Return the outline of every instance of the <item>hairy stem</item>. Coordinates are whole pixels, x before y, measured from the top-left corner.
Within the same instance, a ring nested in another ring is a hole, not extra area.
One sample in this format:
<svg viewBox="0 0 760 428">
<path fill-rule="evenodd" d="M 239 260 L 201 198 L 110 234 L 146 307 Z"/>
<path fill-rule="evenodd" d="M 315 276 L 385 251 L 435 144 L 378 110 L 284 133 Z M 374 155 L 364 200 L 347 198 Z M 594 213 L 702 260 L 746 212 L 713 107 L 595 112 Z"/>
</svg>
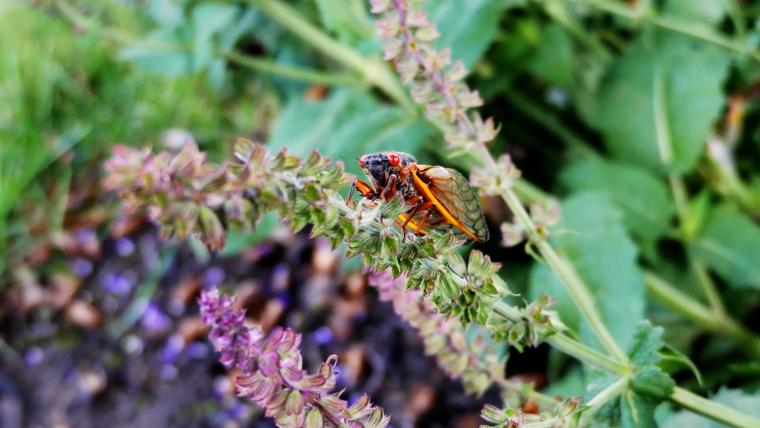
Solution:
<svg viewBox="0 0 760 428">
<path fill-rule="evenodd" d="M 378 58 L 367 58 L 329 36 L 302 16 L 300 12 L 291 6 L 279 0 L 244 0 L 250 4 L 256 6 L 278 23 L 299 37 L 310 46 L 342 65 L 353 70 L 362 76 L 368 82 L 380 89 L 411 114 L 418 115 L 419 110 L 400 83 L 398 79 L 385 62 Z"/>
<path fill-rule="evenodd" d="M 663 279 L 656 272 L 646 271 L 645 276 L 647 292 L 652 299 L 679 315 L 714 333 L 720 333 L 729 335 L 735 343 L 751 356 L 756 358 L 760 357 L 760 338 L 733 319 L 724 311 L 723 316 L 717 316 L 712 310 Z M 600 156 L 589 143 L 576 134 L 561 122 L 557 117 L 546 111 L 530 99 L 512 90 L 507 90 L 507 96 L 511 104 L 533 120 L 565 142 L 571 150 L 581 156 Z M 677 208 L 680 213 L 686 210 L 685 191 L 681 183 L 681 189 L 674 192 L 674 199 L 676 194 L 681 201 Z M 700 286 L 706 291 L 715 287 L 705 282 Z M 683 234 L 676 232 L 675 237 L 683 240 Z M 720 296 L 713 296 L 714 301 L 720 302 Z M 702 273 L 709 276 L 702 264 Z M 544 195 L 541 199 L 548 199 L 549 195 Z M 707 281 L 712 281 L 708 276 Z M 543 193 L 539 188 L 538 192 Z"/>
<path fill-rule="evenodd" d="M 604 348 L 619 361 L 627 361 L 626 355 L 614 339 L 604 323 L 594 301 L 593 296 L 587 286 L 577 273 L 570 262 L 558 254 L 550 244 L 540 236 L 535 224 L 517 196 L 511 189 L 505 187 L 500 194 L 519 222 L 527 232 L 530 238 L 534 243 L 547 264 L 565 286 L 567 291 Z M 489 158 L 493 161 L 488 153 Z"/>
<path fill-rule="evenodd" d="M 726 312 L 719 293 L 704 264 L 689 251 L 687 251 L 688 262 L 696 277 L 698 283 L 702 291 L 709 303 L 715 316 L 721 318 L 725 318 Z M 673 194 L 677 213 L 682 227 L 687 221 L 687 215 L 688 197 L 683 180 L 680 175 L 672 174 L 669 179 L 671 188 Z M 688 241 L 691 237 L 684 233 L 682 233 L 684 240 Z"/>
<path fill-rule="evenodd" d="M 592 415 L 608 402 L 614 399 L 624 391 L 627 387 L 630 379 L 625 376 L 620 378 L 616 381 L 590 399 L 586 404 L 589 408 L 587 414 Z"/>
<path fill-rule="evenodd" d="M 676 18 L 661 15 L 651 10 L 634 9 L 621 3 L 608 0 L 573 0 L 573 1 L 595 7 L 608 13 L 622 17 L 640 23 L 649 23 L 662 28 L 708 42 L 747 56 L 760 63 L 760 52 L 754 51 L 739 40 L 733 40 L 705 25 L 694 25 L 693 23 Z"/>
<path fill-rule="evenodd" d="M 712 332 L 730 336 L 740 348 L 753 358 L 760 358 L 760 338 L 741 324 L 727 315 L 721 316 L 716 315 L 712 310 L 666 281 L 654 272 L 645 272 L 645 277 L 647 293 L 656 301 L 681 316 Z"/>
<path fill-rule="evenodd" d="M 760 420 L 713 401 L 709 400 L 680 387 L 675 387 L 674 391 L 670 397 L 673 402 L 680 405 L 689 410 L 734 427 L 747 428 L 754 428 L 760 426 Z"/>
<path fill-rule="evenodd" d="M 216 50 L 213 55 L 254 71 L 311 83 L 332 86 L 344 86 L 365 87 L 369 85 L 362 79 L 352 75 L 321 71 L 301 67 L 297 67 L 280 64 L 272 60 L 246 55 L 234 50 Z M 160 43 L 144 40 L 137 36 L 114 29 L 105 27 L 99 22 L 93 18 L 83 14 L 65 0 L 59 0 L 55 3 L 62 15 L 74 25 L 83 29 L 94 31 L 99 31 L 106 37 L 118 43 L 131 46 L 139 46 L 166 52 L 176 52 L 191 53 L 193 48 L 170 43 Z"/>
<path fill-rule="evenodd" d="M 339 73 L 324 72 L 300 67 L 286 66 L 273 61 L 242 54 L 236 51 L 219 51 L 217 55 L 226 59 L 233 63 L 259 72 L 311 83 L 332 86 L 349 86 L 363 88 L 368 86 L 365 81 L 352 75 Z"/>
<path fill-rule="evenodd" d="M 624 376 L 631 372 L 627 364 L 615 360 L 562 333 L 558 333 L 552 335 L 545 339 L 545 342 L 562 352 L 575 358 L 589 365 L 606 372 Z M 494 313 L 504 317 L 513 321 L 519 321 L 521 317 L 519 310 L 502 302 L 497 302 L 493 308 Z"/>
</svg>

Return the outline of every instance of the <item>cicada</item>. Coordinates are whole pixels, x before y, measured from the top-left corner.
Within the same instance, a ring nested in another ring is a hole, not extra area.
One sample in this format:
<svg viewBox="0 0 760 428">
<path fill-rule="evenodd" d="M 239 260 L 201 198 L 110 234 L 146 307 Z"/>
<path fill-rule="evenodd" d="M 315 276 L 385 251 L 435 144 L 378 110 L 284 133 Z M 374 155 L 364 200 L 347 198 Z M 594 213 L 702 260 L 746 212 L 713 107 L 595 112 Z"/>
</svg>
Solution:
<svg viewBox="0 0 760 428">
<path fill-rule="evenodd" d="M 477 198 L 465 177 L 456 170 L 439 166 L 418 164 L 412 155 L 401 152 L 380 152 L 362 155 L 358 160 L 359 167 L 364 171 L 372 184 L 356 179 L 353 183 L 349 197 L 350 201 L 355 189 L 370 200 L 389 200 L 394 197 L 401 197 L 405 202 L 408 211 L 399 215 L 397 222 L 406 235 L 407 228 L 419 234 L 427 234 L 429 229 L 449 229 L 473 241 L 484 242 L 489 239 L 489 232 Z"/>
</svg>

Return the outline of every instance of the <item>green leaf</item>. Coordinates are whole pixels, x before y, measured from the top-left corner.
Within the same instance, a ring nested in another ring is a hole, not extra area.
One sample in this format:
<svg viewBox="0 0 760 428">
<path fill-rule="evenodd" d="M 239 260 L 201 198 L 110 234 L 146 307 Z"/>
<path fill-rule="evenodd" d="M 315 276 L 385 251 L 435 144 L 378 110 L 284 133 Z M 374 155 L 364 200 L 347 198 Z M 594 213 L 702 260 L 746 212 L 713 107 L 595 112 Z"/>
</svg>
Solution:
<svg viewBox="0 0 760 428">
<path fill-rule="evenodd" d="M 172 29 L 176 28 L 184 24 L 185 21 L 182 4 L 183 2 L 175 0 L 151 0 L 147 8 L 147 12 L 153 21 L 165 28 Z"/>
<path fill-rule="evenodd" d="M 190 73 L 193 68 L 193 56 L 185 52 L 178 51 L 175 47 L 182 46 L 176 31 L 172 30 L 159 29 L 149 35 L 146 39 L 145 44 L 133 45 L 122 50 L 120 54 L 121 58 L 133 62 L 139 67 L 148 72 L 169 77 L 175 77 Z M 164 48 L 164 46 L 173 48 Z"/>
<path fill-rule="evenodd" d="M 355 90 L 337 90 L 324 100 L 318 101 L 310 101 L 294 97 L 286 106 L 273 128 L 269 143 L 273 151 L 284 147 L 295 155 L 306 156 L 315 148 L 323 155 L 345 162 L 349 173 L 362 174 L 354 160 L 365 153 L 386 150 L 396 150 L 415 153 L 433 133 L 432 127 L 423 120 L 409 118 L 407 113 L 398 108 L 383 106 L 373 97 L 361 91 Z"/>
<path fill-rule="evenodd" d="M 675 207 L 669 196 L 668 189 L 659 179 L 647 171 L 636 167 L 597 158 L 593 158 L 572 164 L 563 171 L 560 178 L 564 184 L 574 191 L 590 190 L 605 192 L 620 210 L 626 227 L 634 234 L 646 240 L 656 239 L 667 230 L 671 218 L 675 212 Z"/>
<path fill-rule="evenodd" d="M 618 159 L 661 171 L 687 172 L 694 167 L 723 105 L 722 83 L 728 72 L 729 58 L 723 49 L 687 37 L 665 32 L 657 32 L 639 38 L 614 65 L 599 91 L 595 105 L 594 126 L 600 130 L 609 149 Z"/>
<path fill-rule="evenodd" d="M 620 413 L 622 426 L 626 428 L 657 428 L 657 424 L 654 417 L 654 410 L 655 406 L 654 402 L 629 389 L 622 394 L 620 400 Z"/>
<path fill-rule="evenodd" d="M 624 347 L 628 346 L 644 313 L 644 282 L 642 273 L 637 264 L 637 249 L 623 228 L 621 215 L 607 195 L 597 192 L 584 192 L 571 196 L 561 206 L 562 220 L 554 230 L 558 232 L 555 239 L 556 246 L 572 262 L 581 278 L 587 283 L 601 312 L 604 321 L 617 341 Z M 530 295 L 534 298 L 541 294 L 548 294 L 558 300 L 554 307 L 560 314 L 562 319 L 570 327 L 581 331 L 581 335 L 587 343 L 597 345 L 567 293 L 553 274 L 544 265 L 536 264 L 531 273 Z"/>
<path fill-rule="evenodd" d="M 337 35 L 339 40 L 354 46 L 371 38 L 374 34 L 374 27 L 372 23 L 368 18 L 367 11 L 364 0 L 315 0 L 317 6 L 322 24 L 325 28 Z"/>
<path fill-rule="evenodd" d="M 675 365 L 684 366 L 690 370 L 694 375 L 699 385 L 703 386 L 703 381 L 701 373 L 692 360 L 687 356 L 678 350 L 666 344 L 660 351 L 661 355 L 660 366 L 663 366 L 669 372 L 673 372 L 673 370 L 668 368 L 669 365 Z"/>
<path fill-rule="evenodd" d="M 751 394 L 745 393 L 739 390 L 724 388 L 710 399 L 716 402 L 739 411 L 747 415 L 760 418 L 760 394 L 756 393 Z M 696 428 L 720 428 L 725 427 L 725 425 L 685 410 L 668 415 L 661 415 L 658 410 L 657 420 L 662 428 L 679 428 L 683 427 Z"/>
<path fill-rule="evenodd" d="M 663 331 L 662 327 L 654 327 L 647 321 L 642 321 L 638 326 L 633 338 L 633 341 L 628 349 L 628 355 L 637 368 L 630 387 L 638 393 L 661 401 L 670 395 L 675 385 L 674 380 L 657 365 L 661 358 L 660 350 L 664 345 L 662 338 Z"/>
<path fill-rule="evenodd" d="M 760 252 L 760 227 L 752 220 L 744 214 L 729 206 L 724 205 L 713 209 L 708 216 L 700 234 L 691 246 L 696 256 L 725 279 L 731 285 L 738 288 L 747 288 L 760 289 L 760 263 L 758 259 Z"/>
<path fill-rule="evenodd" d="M 232 4 L 210 3 L 202 3 L 192 9 L 192 21 L 194 32 L 194 70 L 199 71 L 204 70 L 210 65 L 214 55 L 215 42 L 214 37 L 217 34 L 232 26 L 238 13 L 238 7 Z"/>
<path fill-rule="evenodd" d="M 660 359 L 659 350 L 665 345 L 662 339 L 663 327 L 654 327 L 647 321 L 643 321 L 638 325 L 631 344 L 628 349 L 628 355 L 633 363 L 640 366 L 649 365 L 657 363 Z"/>
<path fill-rule="evenodd" d="M 717 0 L 705 1 L 683 0 L 668 0 L 665 4 L 664 13 L 688 21 L 691 26 L 700 24 L 711 25 L 719 24 L 722 19 L 727 13 L 730 6 L 730 0 Z"/>
<path fill-rule="evenodd" d="M 491 0 L 431 0 L 425 4 L 432 20 L 441 35 L 435 44 L 437 49 L 451 48 L 453 60 L 462 60 L 470 70 L 486 50 L 495 36 L 502 13 L 506 6 L 504 2 Z"/>
<path fill-rule="evenodd" d="M 539 45 L 536 50 L 527 62 L 527 67 L 529 71 L 550 83 L 561 86 L 570 86 L 574 83 L 573 66 L 574 62 L 571 39 L 565 30 L 558 24 L 552 23 L 545 28 L 540 39 Z"/>
<path fill-rule="evenodd" d="M 666 399 L 672 392 L 675 385 L 675 381 L 659 367 L 650 365 L 643 368 L 636 372 L 631 384 L 631 388 L 638 393 L 662 400 Z"/>
</svg>

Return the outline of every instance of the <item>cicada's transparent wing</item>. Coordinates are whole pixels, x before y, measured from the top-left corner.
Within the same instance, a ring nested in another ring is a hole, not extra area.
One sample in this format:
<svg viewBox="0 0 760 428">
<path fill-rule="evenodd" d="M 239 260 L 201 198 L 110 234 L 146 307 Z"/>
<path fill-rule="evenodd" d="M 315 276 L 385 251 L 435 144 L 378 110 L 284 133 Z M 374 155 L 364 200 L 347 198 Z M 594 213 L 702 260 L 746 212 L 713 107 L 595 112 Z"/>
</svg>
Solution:
<svg viewBox="0 0 760 428">
<path fill-rule="evenodd" d="M 414 175 L 414 184 L 422 195 L 427 199 L 432 201 L 436 209 L 445 220 L 474 241 L 484 242 L 489 239 L 489 232 L 477 198 L 467 179 L 462 174 L 455 170 L 438 166 L 432 166 L 418 165 Z"/>
</svg>

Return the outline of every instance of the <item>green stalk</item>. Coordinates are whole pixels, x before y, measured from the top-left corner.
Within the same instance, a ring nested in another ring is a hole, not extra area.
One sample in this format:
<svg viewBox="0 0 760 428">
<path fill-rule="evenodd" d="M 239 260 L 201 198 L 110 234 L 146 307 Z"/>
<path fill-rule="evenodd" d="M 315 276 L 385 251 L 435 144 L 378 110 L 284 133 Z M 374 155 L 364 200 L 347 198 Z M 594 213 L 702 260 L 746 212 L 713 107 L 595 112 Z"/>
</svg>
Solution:
<svg viewBox="0 0 760 428">
<path fill-rule="evenodd" d="M 646 289 L 649 295 L 655 300 L 675 313 L 698 324 L 704 328 L 713 331 L 721 331 L 721 327 L 719 319 L 715 316 L 711 310 L 667 282 L 662 278 L 653 272 L 645 272 L 645 279 Z"/>
<path fill-rule="evenodd" d="M 300 38 L 306 43 L 342 65 L 355 71 L 366 79 L 366 81 L 379 88 L 398 104 L 410 113 L 418 115 L 419 111 L 389 66 L 379 58 L 370 58 L 364 57 L 352 49 L 333 39 L 301 15 L 298 10 L 278 0 L 246 0 L 246 2 L 259 8 L 271 18 Z"/>
<path fill-rule="evenodd" d="M 147 277 L 137 289 L 134 296 L 121 316 L 106 326 L 104 330 L 113 338 L 120 338 L 141 318 L 148 307 L 151 299 L 155 292 L 159 284 L 162 277 L 174 260 L 177 250 L 177 245 L 171 245 L 161 249 L 158 259 L 152 267 Z"/>
<path fill-rule="evenodd" d="M 302 81 L 330 86 L 349 86 L 363 88 L 368 86 L 365 81 L 359 79 L 352 75 L 324 72 L 298 67 L 286 66 L 267 59 L 258 58 L 242 54 L 236 51 L 218 51 L 218 56 L 225 58 L 231 62 L 259 72 Z"/>
<path fill-rule="evenodd" d="M 650 23 L 665 29 L 679 33 L 705 41 L 725 48 L 749 57 L 756 61 L 760 62 L 760 52 L 754 51 L 749 49 L 740 41 L 732 39 L 721 34 L 706 26 L 700 25 L 694 25 L 693 23 L 676 18 L 660 15 L 651 11 L 643 11 L 635 10 L 623 4 L 607 0 L 573 0 L 599 9 L 611 14 L 626 18 L 638 23 Z"/>
<path fill-rule="evenodd" d="M 709 303 L 715 316 L 721 318 L 725 318 L 726 312 L 719 293 L 707 270 L 702 261 L 697 258 L 687 249 L 687 256 L 690 267 L 695 274 L 698 283 Z M 682 227 L 687 221 L 688 196 L 681 176 L 676 174 L 672 174 L 669 180 L 675 203 L 679 221 Z M 682 230 L 683 239 L 688 243 L 691 238 L 686 232 Z"/>
<path fill-rule="evenodd" d="M 742 413 L 733 409 L 702 397 L 680 387 L 675 387 L 673 392 L 670 397 L 673 402 L 682 406 L 691 411 L 731 426 L 743 428 L 753 428 L 760 427 L 760 420 Z"/>
<path fill-rule="evenodd" d="M 706 171 L 702 171 L 704 179 L 720 194 L 725 197 L 733 200 L 752 216 L 756 216 L 760 211 L 760 202 L 756 200 L 749 188 L 741 179 L 736 172 L 725 167 L 721 162 L 717 162 L 713 157 L 708 155 L 706 158 L 706 163 L 708 167 Z"/>
<path fill-rule="evenodd" d="M 518 221 L 526 231 L 531 240 L 539 251 L 547 264 L 564 285 L 574 303 L 598 338 L 604 349 L 621 362 L 627 361 L 626 355 L 614 339 L 604 323 L 596 307 L 593 296 L 588 287 L 575 270 L 570 262 L 559 255 L 544 237 L 540 236 L 535 224 L 517 196 L 511 188 L 504 188 L 500 194 Z"/>
<path fill-rule="evenodd" d="M 545 339 L 545 342 L 558 350 L 600 370 L 611 373 L 623 376 L 627 376 L 630 370 L 627 364 L 615 360 L 562 333 L 557 333 Z M 496 302 L 493 308 L 494 313 L 513 321 L 521 321 L 522 318 L 519 310 L 503 302 Z"/>
<path fill-rule="evenodd" d="M 538 123 L 544 128 L 556 136 L 566 144 L 569 150 L 581 157 L 600 157 L 599 153 L 586 141 L 562 123 L 560 119 L 554 115 L 545 111 L 534 101 L 514 90 L 508 88 L 503 91 L 511 106 L 515 107 L 528 117 Z"/>
<path fill-rule="evenodd" d="M 616 381 L 590 399 L 586 404 L 589 408 L 586 414 L 591 415 L 598 411 L 604 405 L 615 398 L 627 389 L 630 378 L 625 376 L 620 378 Z"/>
<path fill-rule="evenodd" d="M 760 357 L 760 338 L 747 329 L 735 320 L 726 315 L 722 316 L 718 315 L 712 310 L 690 296 L 684 293 L 653 272 L 645 272 L 645 277 L 647 292 L 652 298 L 675 313 L 694 322 L 704 328 L 713 332 L 730 336 L 749 356 L 756 359 Z"/>
<path fill-rule="evenodd" d="M 651 298 L 681 316 L 712 332 L 730 336 L 746 353 L 754 358 L 760 357 L 760 337 L 747 329 L 723 311 L 723 316 L 718 315 L 702 304 L 663 279 L 653 272 L 645 272 L 645 281 L 647 292 Z M 515 91 L 507 90 L 506 95 L 512 105 L 566 143 L 570 150 L 582 157 L 599 156 L 590 144 L 567 127 L 555 116 L 544 110 L 531 100 Z M 706 271 L 703 264 L 692 268 L 697 276 L 702 278 L 700 286 L 706 294 L 711 293 L 715 306 L 723 308 L 719 295 L 712 293 L 715 288 Z M 677 183 L 673 191 L 679 212 L 684 212 L 687 204 L 683 183 Z M 552 198 L 539 189 L 534 189 L 539 195 L 539 200 L 548 200 Z M 677 232 L 675 238 L 684 239 L 683 233 Z M 515 186 L 515 191 L 522 200 L 524 197 Z"/>
<path fill-rule="evenodd" d="M 558 333 L 546 338 L 545 342 L 554 348 L 588 365 L 608 373 L 620 376 L 619 380 L 592 399 L 593 404 L 601 404 L 606 400 L 613 398 L 619 388 L 624 388 L 631 373 L 631 369 L 626 365 L 598 352 L 562 333 Z M 675 387 L 672 393 L 668 398 L 674 403 L 694 412 L 728 425 L 743 428 L 752 428 L 760 426 L 760 420 L 700 396 L 680 387 Z M 493 308 L 494 312 L 509 319 L 516 321 L 521 320 L 519 310 L 499 301 Z"/>
<path fill-rule="evenodd" d="M 264 73 L 311 83 L 332 86 L 343 86 L 366 87 L 366 82 L 351 75 L 319 71 L 300 67 L 286 66 L 267 59 L 249 56 L 233 50 L 219 50 L 214 52 L 215 56 L 226 59 L 231 62 L 258 72 Z M 129 45 L 137 45 L 167 52 L 191 52 L 191 48 L 174 44 L 150 42 L 141 39 L 137 36 L 109 28 L 105 28 L 97 21 L 83 14 L 64 0 L 57 0 L 56 5 L 63 16 L 76 26 L 84 29 L 101 31 L 104 36 L 118 43 Z"/>
</svg>

